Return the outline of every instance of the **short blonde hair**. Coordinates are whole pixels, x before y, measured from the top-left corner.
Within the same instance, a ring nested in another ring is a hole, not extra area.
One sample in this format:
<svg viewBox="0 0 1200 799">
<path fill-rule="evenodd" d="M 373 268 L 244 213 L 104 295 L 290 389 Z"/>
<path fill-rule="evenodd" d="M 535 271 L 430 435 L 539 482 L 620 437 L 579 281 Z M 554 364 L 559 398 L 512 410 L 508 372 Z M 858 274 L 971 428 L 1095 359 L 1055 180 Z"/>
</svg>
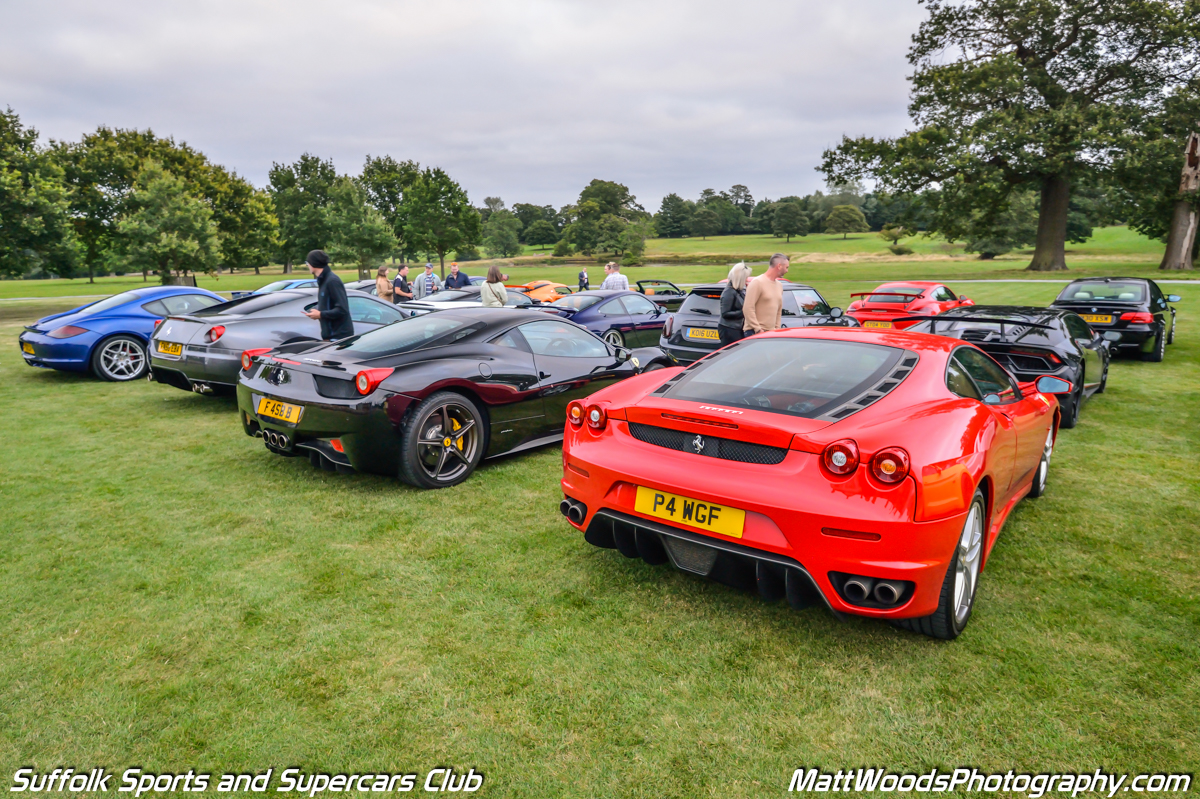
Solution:
<svg viewBox="0 0 1200 799">
<path fill-rule="evenodd" d="M 732 267 L 728 274 L 729 285 L 739 291 L 745 289 L 746 287 L 751 270 L 744 262 L 740 262 Z"/>
</svg>

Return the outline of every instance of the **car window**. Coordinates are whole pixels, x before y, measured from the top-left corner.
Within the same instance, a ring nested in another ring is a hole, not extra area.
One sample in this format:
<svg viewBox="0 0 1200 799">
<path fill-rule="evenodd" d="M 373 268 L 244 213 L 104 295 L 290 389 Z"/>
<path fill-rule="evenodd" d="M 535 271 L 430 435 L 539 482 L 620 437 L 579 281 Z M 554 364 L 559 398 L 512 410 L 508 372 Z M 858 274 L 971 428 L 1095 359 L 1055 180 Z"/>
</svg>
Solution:
<svg viewBox="0 0 1200 799">
<path fill-rule="evenodd" d="M 605 303 L 597 308 L 597 312 L 602 315 L 611 317 L 628 315 L 625 307 L 620 303 L 620 298 L 616 298 Z"/>
<path fill-rule="evenodd" d="M 980 391 L 985 397 L 993 394 L 998 396 L 1001 403 L 1013 402 L 1020 398 L 1016 386 L 1003 368 L 981 351 L 968 347 L 961 347 L 954 354 Z"/>
<path fill-rule="evenodd" d="M 946 383 L 948 390 L 961 397 L 982 401 L 982 396 L 962 365 L 955 356 L 949 360 L 946 376 Z"/>
<path fill-rule="evenodd" d="M 88 315 L 102 312 L 139 299 L 140 295 L 135 292 L 125 292 L 95 303 L 78 312 L 78 315 Z"/>
<path fill-rule="evenodd" d="M 551 304 L 557 307 L 566 307 L 581 310 L 600 302 L 601 297 L 593 294 L 575 294 L 559 298 Z"/>
<path fill-rule="evenodd" d="M 957 298 L 948 288 L 939 286 L 935 291 L 932 298 L 940 302 L 953 301 Z"/>
<path fill-rule="evenodd" d="M 349 305 L 351 318 L 355 322 L 384 325 L 400 320 L 404 318 L 400 312 L 387 305 L 360 297 L 349 297 Z"/>
<path fill-rule="evenodd" d="M 1098 281 L 1082 281 L 1067 286 L 1058 297 L 1059 301 L 1078 301 L 1088 302 L 1095 301 L 1137 303 L 1144 301 L 1146 294 L 1144 284 L 1130 281 Z"/>
<path fill-rule="evenodd" d="M 483 322 L 470 322 L 447 312 L 411 317 L 357 336 L 337 345 L 337 349 L 364 355 L 395 354 L 454 343 L 484 328 Z"/>
<path fill-rule="evenodd" d="M 876 290 L 867 298 L 867 302 L 874 304 L 907 304 L 913 301 L 913 298 L 922 294 L 922 289 L 913 287 L 889 287 Z"/>
<path fill-rule="evenodd" d="M 519 331 L 515 328 L 490 341 L 491 343 L 500 346 L 507 347 L 527 352 L 531 351 L 529 345 Z"/>
<path fill-rule="evenodd" d="M 636 295 L 628 295 L 623 297 L 619 298 L 628 313 L 632 315 L 641 315 L 654 314 L 658 307 L 651 301 L 642 296 Z"/>
<path fill-rule="evenodd" d="M 1152 281 L 1147 281 L 1150 291 L 1151 302 L 1158 307 L 1165 307 L 1166 303 L 1165 298 L 1158 286 Z"/>
<path fill-rule="evenodd" d="M 812 316 L 828 315 L 830 308 L 820 295 L 813 289 L 794 289 L 783 291 L 783 309 L 784 315 Z"/>
<path fill-rule="evenodd" d="M 273 282 L 256 290 L 256 293 L 270 293 L 288 288 L 296 281 L 290 280 L 283 280 L 279 281 Z"/>
<path fill-rule="evenodd" d="M 1089 325 L 1081 318 L 1074 314 L 1069 314 L 1064 317 L 1064 323 L 1071 337 L 1076 339 L 1091 340 L 1094 336 L 1093 332 Z"/>
<path fill-rule="evenodd" d="M 535 355 L 566 357 L 595 358 L 603 358 L 610 354 L 605 344 L 597 337 L 573 325 L 555 321 L 539 321 L 521 325 L 520 330 Z"/>
<path fill-rule="evenodd" d="M 205 295 L 197 294 L 181 294 L 162 298 L 160 301 L 169 314 L 187 314 L 223 303 L 223 300 Z"/>
<path fill-rule="evenodd" d="M 720 316 L 720 292 L 712 293 L 710 289 L 703 292 L 692 291 L 680 306 L 679 313 L 695 313 L 710 316 Z"/>
<path fill-rule="evenodd" d="M 528 307 L 533 305 L 533 300 L 523 293 L 515 290 L 508 290 L 505 305 L 509 307 Z"/>
</svg>

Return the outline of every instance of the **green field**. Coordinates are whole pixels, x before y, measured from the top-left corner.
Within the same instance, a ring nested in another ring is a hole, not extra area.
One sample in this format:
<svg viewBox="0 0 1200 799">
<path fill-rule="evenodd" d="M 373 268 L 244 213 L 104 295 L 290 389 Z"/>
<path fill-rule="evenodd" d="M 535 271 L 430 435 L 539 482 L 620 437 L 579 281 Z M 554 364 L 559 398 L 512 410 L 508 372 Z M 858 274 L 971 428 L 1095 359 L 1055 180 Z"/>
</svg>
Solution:
<svg viewBox="0 0 1200 799">
<path fill-rule="evenodd" d="M 459 488 L 422 494 L 391 479 L 314 472 L 304 460 L 277 458 L 241 432 L 232 403 L 145 382 L 122 386 L 24 366 L 14 342 L 22 324 L 71 300 L 0 303 L 0 402 L 5 418 L 0 475 L 4 534 L 0 541 L 0 774 L 25 766 L 222 772 L 298 766 L 307 771 L 425 771 L 441 764 L 488 775 L 481 795 L 511 797 L 755 797 L 783 795 L 793 768 L 882 765 L 908 772 L 969 765 L 986 771 L 1194 771 L 1200 746 L 1200 410 L 1200 286 L 1172 286 L 1180 295 L 1180 336 L 1162 364 L 1115 361 L 1106 392 L 1085 406 L 1079 428 L 1061 433 L 1046 497 L 1018 506 L 988 562 L 971 626 L 956 643 L 933 641 L 870 620 L 839 622 L 818 608 L 803 612 L 589 546 L 558 515 L 560 454 L 555 447 L 490 463 Z M 931 261 L 920 265 L 808 264 L 800 276 L 840 303 L 866 279 L 1004 274 L 1004 265 Z M 1055 283 L 980 283 L 968 288 L 978 302 L 1049 302 Z M 723 269 L 671 266 L 692 279 L 711 279 Z M 1149 264 L 1136 256 L 1107 268 L 1126 274 Z"/>
</svg>

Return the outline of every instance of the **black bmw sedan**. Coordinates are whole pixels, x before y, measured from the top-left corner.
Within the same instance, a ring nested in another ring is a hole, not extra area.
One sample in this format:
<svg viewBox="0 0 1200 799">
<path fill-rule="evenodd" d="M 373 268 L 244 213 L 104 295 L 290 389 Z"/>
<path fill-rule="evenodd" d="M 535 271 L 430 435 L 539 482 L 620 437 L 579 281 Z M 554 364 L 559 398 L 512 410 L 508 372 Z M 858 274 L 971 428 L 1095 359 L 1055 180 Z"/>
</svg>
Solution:
<svg viewBox="0 0 1200 799">
<path fill-rule="evenodd" d="M 574 323 L 539 312 L 513 309 L 450 308 L 438 312 L 412 317 L 338 343 L 294 345 L 244 352 L 237 394 L 241 421 L 246 435 L 261 436 L 271 452 L 285 456 L 304 455 L 321 468 L 393 475 L 423 489 L 448 487 L 465 480 L 484 459 L 562 440 L 568 405 L 616 381 L 672 364 L 670 357 L 656 348 L 630 350 L 614 347 Z"/>
<path fill-rule="evenodd" d="M 1019 306 L 975 306 L 970 308 L 960 308 L 920 322 L 907 329 L 968 341 L 987 352 L 1021 382 L 1033 381 L 1046 374 L 1069 380 L 1075 388 L 1071 395 L 1058 398 L 1062 409 L 1060 427 L 1071 428 L 1077 424 L 1081 408 L 1088 397 L 1106 390 L 1112 333 L 1097 334 L 1077 313 L 1062 309 Z"/>
<path fill-rule="evenodd" d="M 1100 331 L 1115 331 L 1119 337 L 1114 342 L 1114 347 L 1122 351 L 1139 354 L 1143 361 L 1162 362 L 1166 346 L 1174 342 L 1176 310 L 1170 305 L 1182 299 L 1176 294 L 1165 295 L 1153 280 L 1140 278 L 1104 277 L 1074 280 L 1065 287 L 1050 307 L 1067 309 L 1078 314 L 1090 325 Z"/>
</svg>

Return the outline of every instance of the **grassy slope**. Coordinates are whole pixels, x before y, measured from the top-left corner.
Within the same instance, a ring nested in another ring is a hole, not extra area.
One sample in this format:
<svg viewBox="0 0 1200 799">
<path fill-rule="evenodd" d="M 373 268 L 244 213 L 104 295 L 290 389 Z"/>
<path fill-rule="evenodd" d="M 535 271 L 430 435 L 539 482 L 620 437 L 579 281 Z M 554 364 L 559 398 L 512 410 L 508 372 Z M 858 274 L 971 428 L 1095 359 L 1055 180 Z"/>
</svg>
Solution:
<svg viewBox="0 0 1200 799">
<path fill-rule="evenodd" d="M 977 613 L 961 641 L 941 644 L 869 621 L 837 622 L 820 610 L 802 612 L 588 546 L 557 515 L 559 455 L 554 447 L 490 464 L 463 486 L 436 493 L 417 493 L 392 480 L 312 471 L 305 461 L 277 458 L 240 432 L 232 404 L 142 382 L 120 386 L 24 367 L 12 342 L 20 325 L 0 322 L 0 402 L 6 422 L 0 470 L 4 531 L 0 544 L 0 774 L 25 764 L 229 770 L 299 765 L 306 769 L 422 771 L 443 764 L 483 769 L 493 796 L 778 796 L 794 767 L 881 764 L 918 770 L 968 764 L 991 770 L 1191 770 L 1200 744 L 1198 563 L 1200 408 L 1200 291 L 1185 285 L 1180 339 L 1162 365 L 1117 361 L 1107 393 L 1087 405 L 1079 428 L 1063 433 L 1046 499 L 1022 503 L 1008 524 L 984 575 Z M 1053 285 L 979 284 L 970 290 L 979 301 L 1046 302 Z M 818 288 L 836 298 L 862 286 L 823 266 Z"/>
</svg>

